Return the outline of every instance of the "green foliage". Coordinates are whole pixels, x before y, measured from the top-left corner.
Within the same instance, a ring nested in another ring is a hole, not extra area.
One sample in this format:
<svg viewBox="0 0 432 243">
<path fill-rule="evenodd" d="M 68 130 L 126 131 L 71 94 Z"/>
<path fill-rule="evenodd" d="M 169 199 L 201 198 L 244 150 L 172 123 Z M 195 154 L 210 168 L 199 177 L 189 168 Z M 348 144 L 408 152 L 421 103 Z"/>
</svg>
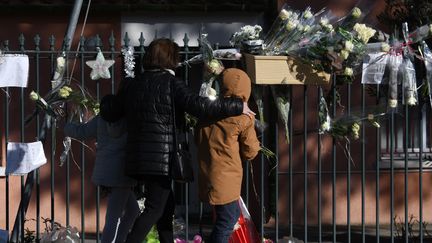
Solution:
<svg viewBox="0 0 432 243">
<path fill-rule="evenodd" d="M 158 233 L 155 226 L 154 225 L 146 237 L 145 242 L 148 243 L 160 243 L 160 242 L 158 238 Z"/>
</svg>

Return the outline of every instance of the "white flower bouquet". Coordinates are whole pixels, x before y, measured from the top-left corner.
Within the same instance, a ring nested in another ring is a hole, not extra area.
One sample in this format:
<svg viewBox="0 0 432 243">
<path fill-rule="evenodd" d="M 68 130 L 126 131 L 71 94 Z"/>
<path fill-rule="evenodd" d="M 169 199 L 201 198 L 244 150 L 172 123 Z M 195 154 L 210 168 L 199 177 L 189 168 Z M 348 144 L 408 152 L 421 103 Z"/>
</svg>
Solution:
<svg viewBox="0 0 432 243">
<path fill-rule="evenodd" d="M 431 108 L 432 108 L 432 61 L 432 52 L 424 40 L 422 43 L 422 48 L 424 56 L 424 59 L 426 71 L 426 77 L 425 81 L 423 85 L 425 92 L 424 90 L 424 95 L 429 97 L 429 100 Z"/>
<path fill-rule="evenodd" d="M 204 79 L 200 89 L 199 95 L 204 97 L 208 97 L 211 99 L 217 99 L 217 92 L 212 88 L 214 80 L 224 71 L 224 67 L 221 61 L 214 57 L 214 52 L 209 41 L 207 39 L 207 34 L 202 34 L 199 40 L 200 42 L 201 53 L 205 68 Z"/>
<path fill-rule="evenodd" d="M 235 47 L 240 49 L 242 46 L 242 44 L 249 41 L 257 40 L 261 39 L 260 38 L 262 30 L 262 27 L 259 25 L 250 26 L 252 25 L 248 25 L 241 27 L 240 31 L 234 33 L 230 39 L 230 44 Z"/>
</svg>

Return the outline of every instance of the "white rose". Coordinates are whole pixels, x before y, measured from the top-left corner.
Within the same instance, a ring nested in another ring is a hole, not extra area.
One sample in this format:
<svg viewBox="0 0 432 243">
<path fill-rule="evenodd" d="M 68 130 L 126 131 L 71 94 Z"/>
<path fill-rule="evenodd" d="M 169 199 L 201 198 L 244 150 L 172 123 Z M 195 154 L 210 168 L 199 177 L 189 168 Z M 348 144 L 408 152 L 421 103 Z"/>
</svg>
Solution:
<svg viewBox="0 0 432 243">
<path fill-rule="evenodd" d="M 350 41 L 345 41 L 344 48 L 346 51 L 351 52 L 352 52 L 352 51 L 354 48 L 354 44 Z"/>
<path fill-rule="evenodd" d="M 65 58 L 61 56 L 59 57 L 58 57 L 56 61 L 57 61 L 57 66 L 60 67 L 64 67 L 65 65 Z"/>
<path fill-rule="evenodd" d="M 362 24 L 356 23 L 353 28 L 357 33 L 358 38 L 364 42 L 362 43 L 367 43 L 371 37 L 375 35 L 376 32 L 377 31 L 372 28 L 367 27 L 365 24 Z"/>
<path fill-rule="evenodd" d="M 390 99 L 388 102 L 389 107 L 394 108 L 398 107 L 397 106 L 398 101 L 395 99 Z"/>
<path fill-rule="evenodd" d="M 330 24 L 326 24 L 328 25 L 323 26 L 324 30 L 330 33 L 334 31 L 332 30 L 334 30 L 332 25 Z"/>
<path fill-rule="evenodd" d="M 362 12 L 361 11 L 358 7 L 355 7 L 352 11 L 352 16 L 357 19 L 361 17 Z"/>
<path fill-rule="evenodd" d="M 291 14 L 290 12 L 284 9 L 282 9 L 279 15 L 279 17 L 283 20 L 285 20 L 289 18 Z"/>
<path fill-rule="evenodd" d="M 409 106 L 413 106 L 417 104 L 417 101 L 415 97 L 414 96 L 410 96 L 407 101 L 407 103 Z"/>
<path fill-rule="evenodd" d="M 390 50 L 390 45 L 386 43 L 382 43 L 381 48 L 382 51 L 385 52 L 389 52 Z"/>
<path fill-rule="evenodd" d="M 313 15 L 311 11 L 310 10 L 306 10 L 304 13 L 304 15 L 303 15 L 305 19 L 309 19 L 313 17 Z"/>
<path fill-rule="evenodd" d="M 35 91 L 31 91 L 29 95 L 30 100 L 35 101 L 39 100 L 39 96 Z"/>
<path fill-rule="evenodd" d="M 353 74 L 353 69 L 348 67 L 346 67 L 343 74 L 346 76 L 352 76 Z"/>
<path fill-rule="evenodd" d="M 286 27 L 285 25 L 287 31 L 291 31 L 295 29 L 297 25 L 295 22 L 291 21 L 289 21 L 286 25 Z"/>
<path fill-rule="evenodd" d="M 305 31 L 304 30 L 304 26 L 300 24 L 298 25 L 297 26 L 297 30 L 301 32 Z"/>
<path fill-rule="evenodd" d="M 329 21 L 327 18 L 321 18 L 320 22 L 319 23 L 320 25 L 324 27 L 326 25 L 330 22 Z"/>
<path fill-rule="evenodd" d="M 350 53 L 346 50 L 341 50 L 340 55 L 340 57 L 344 60 L 348 59 Z"/>
<path fill-rule="evenodd" d="M 222 72 L 224 68 L 223 67 L 221 63 L 216 59 L 211 60 L 208 64 L 208 67 L 211 73 L 218 75 Z"/>
<path fill-rule="evenodd" d="M 311 28 L 311 26 L 309 25 L 305 25 L 303 31 L 304 32 L 309 32 Z"/>
<path fill-rule="evenodd" d="M 330 123 L 328 121 L 324 122 L 321 126 L 321 130 L 325 132 L 325 131 L 329 131 L 330 129 Z"/>
<path fill-rule="evenodd" d="M 216 100 L 217 96 L 217 94 L 216 90 L 210 87 L 207 91 L 207 97 L 211 100 Z"/>
</svg>

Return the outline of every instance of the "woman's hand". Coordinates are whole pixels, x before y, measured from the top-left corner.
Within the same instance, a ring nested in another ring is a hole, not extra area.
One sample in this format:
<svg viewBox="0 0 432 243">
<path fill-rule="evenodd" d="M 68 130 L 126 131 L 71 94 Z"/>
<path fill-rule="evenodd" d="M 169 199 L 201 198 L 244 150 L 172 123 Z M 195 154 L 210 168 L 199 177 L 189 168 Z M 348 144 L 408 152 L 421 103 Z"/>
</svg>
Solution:
<svg viewBox="0 0 432 243">
<path fill-rule="evenodd" d="M 251 110 L 250 109 L 248 106 L 248 104 L 249 103 L 245 102 L 243 104 L 243 110 L 242 114 L 248 115 L 249 117 L 253 119 L 256 114 L 257 113 L 255 113 Z"/>
</svg>

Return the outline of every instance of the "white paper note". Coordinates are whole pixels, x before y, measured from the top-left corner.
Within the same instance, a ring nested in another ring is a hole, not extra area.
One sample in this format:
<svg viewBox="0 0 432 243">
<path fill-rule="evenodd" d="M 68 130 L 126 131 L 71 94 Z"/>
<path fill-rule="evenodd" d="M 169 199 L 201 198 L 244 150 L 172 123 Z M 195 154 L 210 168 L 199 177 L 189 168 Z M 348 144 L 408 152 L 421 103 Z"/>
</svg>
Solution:
<svg viewBox="0 0 432 243">
<path fill-rule="evenodd" d="M 7 153 L 6 174 L 13 175 L 22 175 L 30 172 L 38 168 L 43 165 L 47 162 L 44 152 L 42 143 L 39 140 L 38 142 L 28 143 L 21 143 L 9 142 L 7 145 Z"/>
<path fill-rule="evenodd" d="M 361 83 L 364 84 L 380 84 L 382 81 L 386 66 L 387 66 L 389 54 L 383 52 L 379 52 L 377 53 L 372 53 L 365 55 L 363 62 L 362 79 Z"/>
<path fill-rule="evenodd" d="M 29 70 L 29 59 L 27 55 L 21 55 L 5 54 L 0 56 L 0 87 L 27 87 L 28 78 Z"/>
</svg>

